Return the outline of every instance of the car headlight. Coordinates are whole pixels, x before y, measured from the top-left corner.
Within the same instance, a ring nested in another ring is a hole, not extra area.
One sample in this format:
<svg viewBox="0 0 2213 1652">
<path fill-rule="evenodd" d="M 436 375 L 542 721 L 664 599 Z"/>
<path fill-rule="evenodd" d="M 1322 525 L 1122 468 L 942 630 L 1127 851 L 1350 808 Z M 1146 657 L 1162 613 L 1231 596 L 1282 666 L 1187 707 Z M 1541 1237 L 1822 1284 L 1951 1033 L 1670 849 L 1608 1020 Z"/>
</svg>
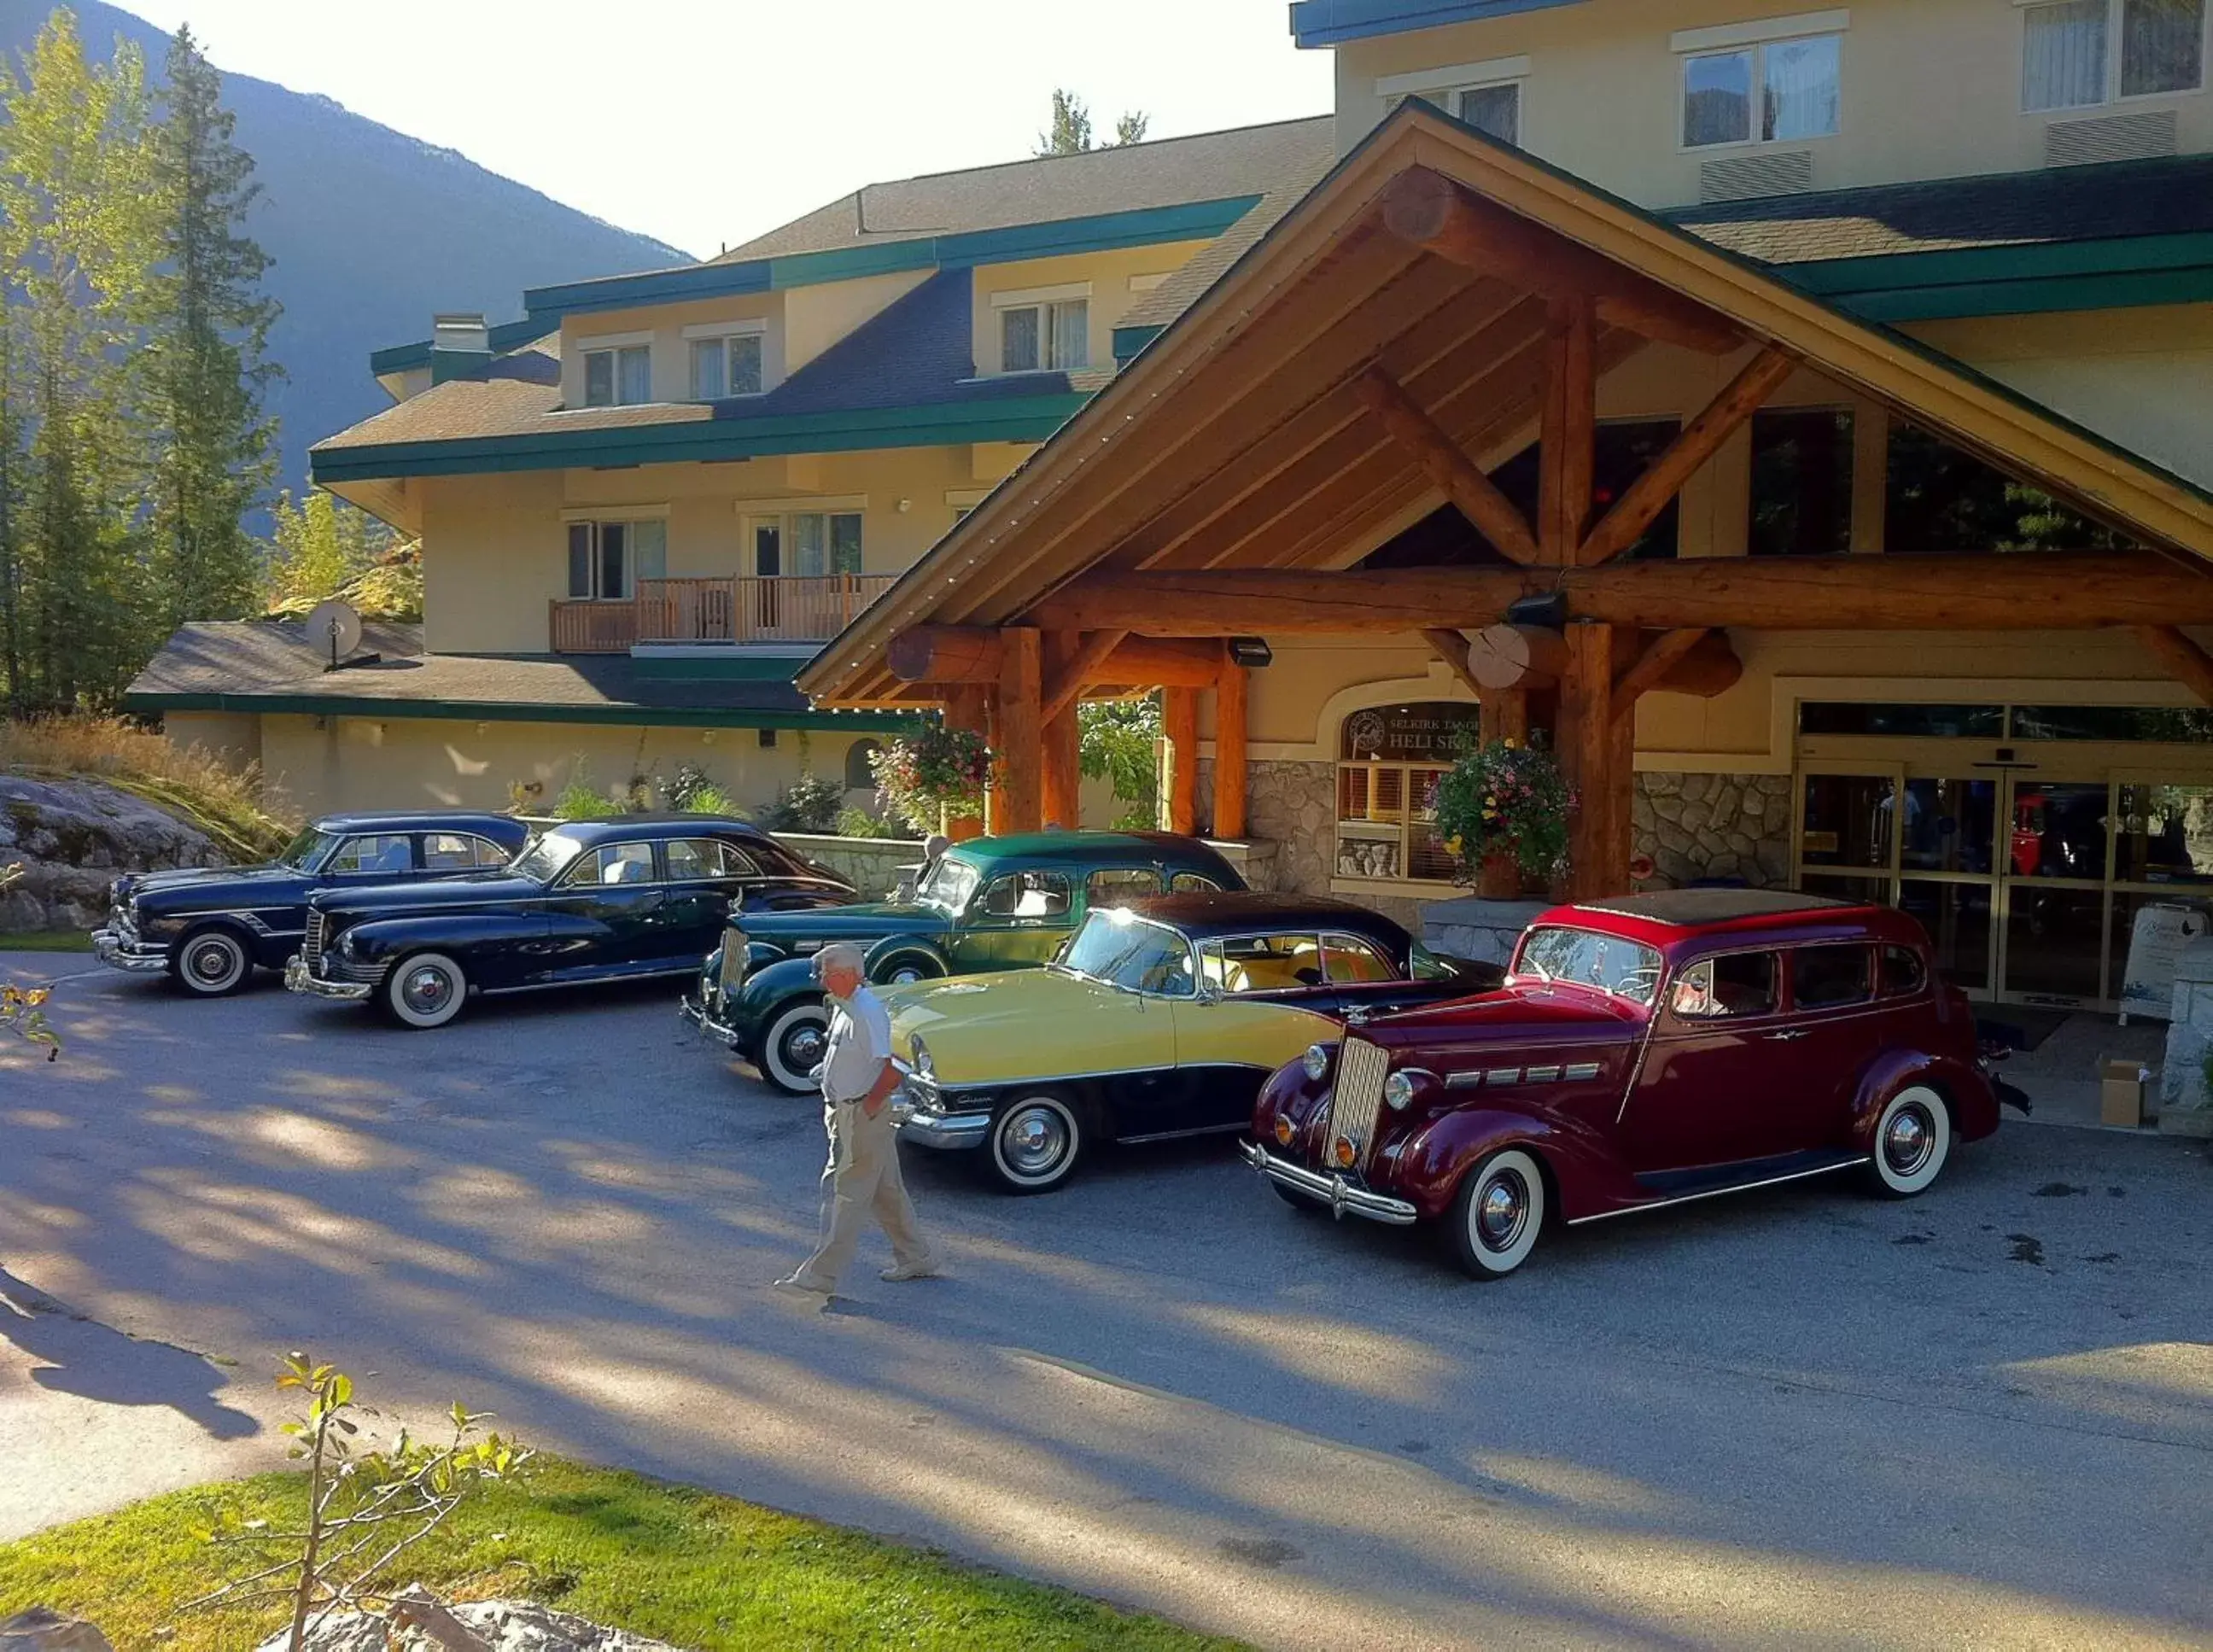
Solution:
<svg viewBox="0 0 2213 1652">
<path fill-rule="evenodd" d="M 1402 1110 L 1409 1105 L 1413 1098 L 1415 1087 L 1412 1078 L 1405 1071 L 1394 1071 L 1387 1077 L 1382 1092 L 1384 1101 L 1394 1110 Z"/>
<path fill-rule="evenodd" d="M 1318 1043 L 1308 1046 L 1302 1058 L 1302 1066 L 1306 1076 L 1310 1081 L 1320 1082 L 1326 1076 L 1330 1069 L 1331 1055 L 1328 1047 Z"/>
<path fill-rule="evenodd" d="M 911 1043 L 911 1065 L 915 1072 L 926 1078 L 934 1076 L 934 1062 L 924 1041 L 917 1037 Z"/>
<path fill-rule="evenodd" d="M 341 957 L 350 960 L 356 957 L 356 937 L 349 930 L 340 936 L 337 942 L 337 950 Z"/>
</svg>

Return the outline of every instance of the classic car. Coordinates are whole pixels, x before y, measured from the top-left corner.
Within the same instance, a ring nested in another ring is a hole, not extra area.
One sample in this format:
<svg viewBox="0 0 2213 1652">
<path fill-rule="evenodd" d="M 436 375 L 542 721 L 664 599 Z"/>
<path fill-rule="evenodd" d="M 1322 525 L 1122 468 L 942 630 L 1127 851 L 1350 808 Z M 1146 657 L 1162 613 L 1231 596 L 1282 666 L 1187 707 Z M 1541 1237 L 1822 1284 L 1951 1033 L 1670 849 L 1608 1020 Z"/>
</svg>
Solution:
<svg viewBox="0 0 2213 1652">
<path fill-rule="evenodd" d="M 332 814 L 316 819 L 273 863 L 243 867 L 191 869 L 120 876 L 111 885 L 109 922 L 90 937 L 98 960 L 128 973 L 168 973 L 186 993 L 205 997 L 235 992 L 246 985 L 256 967 L 281 971 L 305 931 L 309 897 L 316 892 L 410 880 L 444 879 L 504 865 L 528 842 L 531 828 L 511 816 L 487 813 L 437 810 Z"/>
<path fill-rule="evenodd" d="M 812 955 L 832 941 L 862 946 L 871 981 L 896 985 L 940 977 L 1037 966 L 1050 960 L 1089 911 L 1163 893 L 1243 889 L 1243 880 L 1221 855 L 1197 839 L 1161 832 L 1051 832 L 976 839 L 952 846 L 927 867 L 911 899 L 761 916 L 747 911 L 700 967 L 697 994 L 680 1005 L 683 1015 L 753 1064 L 773 1084 L 791 1094 L 814 1090 L 827 1018 L 812 971 Z"/>
<path fill-rule="evenodd" d="M 1432 1223 L 1448 1253 L 1477 1279 L 1501 1277 L 1521 1264 L 1549 1222 L 1581 1222 L 1850 1169 L 1881 1194 L 1904 1198 L 1931 1186 L 1955 1144 L 1993 1133 L 2001 1101 L 2026 1104 L 1986 1068 L 1966 995 L 1939 978 L 1924 931 L 1903 912 L 1790 893 L 1692 889 L 1552 910 L 1524 932 L 1502 989 L 1459 1003 L 1380 1019 L 1314 1045 L 1268 1082 L 1257 1101 L 1246 1157 L 1288 1203 L 1395 1224 Z"/>
<path fill-rule="evenodd" d="M 1393 922 L 1355 905 L 1323 897 L 1236 893 L 1166 896 L 1094 911 L 1046 968 L 947 979 L 887 990 L 894 1053 L 905 1070 L 899 1126 L 905 1139 L 929 1148 L 968 1151 L 987 1181 L 1010 1193 L 1039 1193 L 1063 1185 L 1095 1142 L 1144 1142 L 1245 1129 L 1261 1081 L 1311 1041 L 1334 1037 L 1346 1016 L 1381 1013 L 1489 991 L 1503 978 L 1499 968 L 1436 959 Z"/>
<path fill-rule="evenodd" d="M 855 890 L 835 874 L 743 822 L 696 814 L 629 816 L 566 824 L 547 831 L 504 869 L 428 887 L 399 884 L 331 891 L 312 899 L 302 950 L 285 967 L 290 990 L 333 1000 L 371 1000 L 398 1025 L 418 1030 L 442 1027 L 460 1014 L 469 995 L 515 993 L 582 983 L 691 973 L 734 911 L 764 912 L 850 902 Z"/>
</svg>

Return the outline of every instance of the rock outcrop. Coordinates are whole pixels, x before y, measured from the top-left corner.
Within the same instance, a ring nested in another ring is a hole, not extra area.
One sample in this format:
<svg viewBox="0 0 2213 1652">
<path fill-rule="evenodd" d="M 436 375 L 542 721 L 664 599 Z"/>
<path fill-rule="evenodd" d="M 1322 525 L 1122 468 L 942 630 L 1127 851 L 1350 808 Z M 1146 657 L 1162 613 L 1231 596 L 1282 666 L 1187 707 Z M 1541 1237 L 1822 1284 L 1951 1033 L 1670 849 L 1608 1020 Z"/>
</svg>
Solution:
<svg viewBox="0 0 2213 1652">
<path fill-rule="evenodd" d="M 94 1625 L 40 1606 L 18 1613 L 0 1623 L 0 1652 L 113 1652 L 111 1643 Z"/>
<path fill-rule="evenodd" d="M 306 1652 L 460 1652 L 472 1641 L 485 1652 L 679 1652 L 668 1643 L 636 1636 L 533 1603 L 496 1600 L 444 1606 L 414 1591 L 401 1598 L 393 1613 L 336 1612 L 312 1629 L 306 1638 Z M 256 1652 L 283 1652 L 289 1633 L 281 1632 L 262 1643 Z"/>
<path fill-rule="evenodd" d="M 0 931 L 89 930 L 105 920 L 107 886 L 119 873 L 224 864 L 226 860 L 207 836 L 155 806 L 115 788 L 90 780 L 46 780 L 0 773 L 0 869 L 20 863 L 23 874 L 0 893 Z"/>
</svg>

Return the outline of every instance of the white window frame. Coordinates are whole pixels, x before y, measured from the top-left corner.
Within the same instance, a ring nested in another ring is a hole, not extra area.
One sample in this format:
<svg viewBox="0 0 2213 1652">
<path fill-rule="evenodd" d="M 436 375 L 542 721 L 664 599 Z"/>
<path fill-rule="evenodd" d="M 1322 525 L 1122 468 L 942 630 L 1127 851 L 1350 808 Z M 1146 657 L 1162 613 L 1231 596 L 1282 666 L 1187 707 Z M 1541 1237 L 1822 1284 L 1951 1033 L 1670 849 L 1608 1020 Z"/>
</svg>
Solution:
<svg viewBox="0 0 2213 1652">
<path fill-rule="evenodd" d="M 649 331 L 580 338 L 576 342 L 580 358 L 579 405 L 587 408 L 650 405 L 654 400 L 653 336 Z M 643 350 L 647 364 L 647 394 L 633 401 L 622 397 L 622 355 L 627 351 Z M 602 355 L 613 357 L 610 370 L 611 401 L 595 403 L 590 399 L 591 358 Z"/>
<path fill-rule="evenodd" d="M 668 515 L 667 508 L 616 507 L 564 511 L 564 600 L 572 601 L 626 602 L 635 600 L 639 579 L 637 530 L 648 525 L 662 530 L 663 573 L 649 577 L 666 577 L 666 531 Z M 601 534 L 610 525 L 624 528 L 623 591 L 610 593 L 602 588 L 603 564 Z M 588 563 L 590 593 L 580 594 L 574 590 L 573 570 L 574 529 L 580 527 L 589 529 Z"/>
<path fill-rule="evenodd" d="M 994 341 L 999 376 L 1054 374 L 1086 370 L 1090 365 L 1090 345 L 1092 283 L 1080 282 L 1051 287 L 995 292 L 989 296 L 997 336 Z M 1005 363 L 1005 327 L 1008 314 L 1028 309 L 1037 314 L 1039 364 L 1034 368 L 1011 369 Z M 1056 333 L 1054 310 L 1078 302 L 1085 306 L 1084 360 L 1075 363 L 1059 363 L 1052 358 Z"/>
<path fill-rule="evenodd" d="M 739 500 L 743 558 L 747 564 L 743 577 L 807 578 L 830 577 L 842 573 L 857 576 L 866 571 L 868 495 L 786 500 Z M 834 540 L 831 518 L 853 516 L 860 525 L 860 567 L 850 570 L 827 567 L 819 575 L 800 575 L 794 566 L 797 554 L 796 520 L 808 515 L 823 518 L 823 541 L 826 560 L 834 560 Z M 758 530 L 763 527 L 773 527 L 777 533 L 780 570 L 776 576 L 760 576 L 758 570 Z"/>
<path fill-rule="evenodd" d="M 740 399 L 767 394 L 770 388 L 766 325 L 765 320 L 753 320 L 697 324 L 684 326 L 680 333 L 685 347 L 684 367 L 687 399 L 693 401 L 710 399 Z M 698 394 L 693 353 L 700 344 L 720 341 L 724 350 L 724 383 L 729 383 L 728 347 L 730 340 L 747 337 L 759 340 L 760 389 L 751 392 L 727 392 L 721 398 L 704 398 Z"/>
<path fill-rule="evenodd" d="M 1844 126 L 1842 91 L 1844 71 L 1844 37 L 1849 27 L 1850 11 L 1838 9 L 1764 20 L 1758 22 L 1680 31 L 1671 37 L 1670 45 L 1678 59 L 1678 99 L 1674 138 L 1679 154 L 1703 156 L 1721 152 L 1757 150 L 1771 147 L 1831 142 L 1843 135 Z M 1830 37 L 1837 41 L 1839 100 L 1837 128 L 1830 132 L 1798 137 L 1770 138 L 1762 135 L 1766 53 L 1771 46 Z M 1751 59 L 1748 137 L 1694 145 L 1686 140 L 1690 65 L 1700 60 L 1742 55 Z"/>
<path fill-rule="evenodd" d="M 1460 119 L 1460 100 L 1466 93 L 1510 86 L 1515 90 L 1515 148 L 1525 148 L 1528 104 L 1527 83 L 1533 72 L 1533 58 L 1521 55 L 1381 76 L 1374 82 L 1376 94 L 1392 109 L 1407 97 L 1421 97 L 1454 119 Z"/>
<path fill-rule="evenodd" d="M 2106 76 L 2101 96 L 2093 102 L 2031 107 L 2027 102 L 2027 60 L 2029 13 L 2067 0 L 2012 0 L 2020 21 L 2017 60 L 2021 113 L 2026 116 L 2064 119 L 2118 105 L 2136 105 L 2165 99 L 2203 95 L 2207 88 L 2209 56 L 2213 58 L 2213 40 L 2207 37 L 2213 29 L 2213 4 L 2207 5 L 2201 23 L 2198 83 L 2195 86 L 2155 92 L 2124 94 L 2121 86 L 2125 13 L 2131 0 L 2105 0 L 2106 9 Z"/>
</svg>

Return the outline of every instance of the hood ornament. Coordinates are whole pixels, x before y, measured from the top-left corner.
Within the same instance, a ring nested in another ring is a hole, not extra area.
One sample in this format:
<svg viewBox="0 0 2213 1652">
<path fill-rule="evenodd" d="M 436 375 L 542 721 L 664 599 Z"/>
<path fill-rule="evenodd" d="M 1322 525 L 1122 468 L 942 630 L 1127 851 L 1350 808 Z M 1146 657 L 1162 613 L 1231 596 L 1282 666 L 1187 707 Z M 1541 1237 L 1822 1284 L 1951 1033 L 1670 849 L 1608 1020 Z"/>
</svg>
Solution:
<svg viewBox="0 0 2213 1652">
<path fill-rule="evenodd" d="M 1349 1011 L 1345 1017 L 1345 1024 L 1350 1027 L 1364 1027 L 1372 1018 L 1374 1011 L 1367 1007 L 1356 1007 Z"/>
</svg>

